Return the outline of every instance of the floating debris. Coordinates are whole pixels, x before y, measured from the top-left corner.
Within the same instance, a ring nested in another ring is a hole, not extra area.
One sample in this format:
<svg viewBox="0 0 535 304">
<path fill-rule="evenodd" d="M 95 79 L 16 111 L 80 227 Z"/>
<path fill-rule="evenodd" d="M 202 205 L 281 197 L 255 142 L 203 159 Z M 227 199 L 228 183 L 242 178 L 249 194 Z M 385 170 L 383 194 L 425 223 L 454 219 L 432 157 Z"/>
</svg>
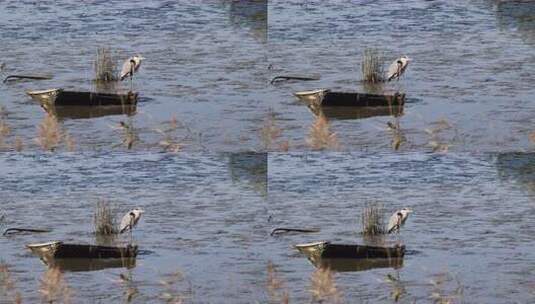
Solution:
<svg viewBox="0 0 535 304">
<path fill-rule="evenodd" d="M 270 84 L 274 84 L 276 82 L 292 80 L 309 81 L 313 81 L 320 80 L 321 77 L 316 75 L 312 76 L 307 76 L 287 75 L 278 75 L 280 76 L 276 76 L 271 80 Z"/>
<path fill-rule="evenodd" d="M 46 75 L 8 75 L 3 81 L 3 83 L 7 83 L 9 81 L 24 79 L 39 80 L 49 80 L 53 78 L 52 76 Z"/>
<path fill-rule="evenodd" d="M 320 229 L 314 228 L 309 229 L 295 228 L 274 228 L 270 234 L 272 236 L 280 234 L 292 232 L 305 233 L 315 233 L 320 232 Z"/>
<path fill-rule="evenodd" d="M 6 236 L 11 234 L 20 233 L 48 233 L 52 231 L 53 230 L 45 229 L 40 229 L 22 228 L 9 228 L 4 231 L 3 236 Z"/>
</svg>

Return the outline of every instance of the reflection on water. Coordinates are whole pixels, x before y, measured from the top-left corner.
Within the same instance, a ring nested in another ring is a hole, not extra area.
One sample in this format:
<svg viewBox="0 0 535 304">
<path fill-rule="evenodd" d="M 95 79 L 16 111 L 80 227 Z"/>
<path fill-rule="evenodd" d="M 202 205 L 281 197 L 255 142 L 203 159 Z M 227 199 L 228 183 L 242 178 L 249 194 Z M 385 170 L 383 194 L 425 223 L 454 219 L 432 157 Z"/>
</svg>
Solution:
<svg viewBox="0 0 535 304">
<path fill-rule="evenodd" d="M 391 268 L 398 269 L 403 267 L 403 258 L 377 259 L 358 259 L 336 258 L 323 258 L 319 259 L 308 259 L 315 267 L 322 268 L 329 268 L 332 270 L 339 272 L 352 272 L 365 271 L 374 269 L 379 268 Z"/>
<path fill-rule="evenodd" d="M 228 154 L 229 160 L 230 175 L 231 175 L 233 181 L 244 181 L 250 184 L 254 188 L 264 195 L 267 195 L 267 183 L 268 185 L 267 174 L 268 167 L 267 164 L 268 158 L 267 153 L 242 152 L 240 153 L 234 153 Z"/>
<path fill-rule="evenodd" d="M 124 115 L 131 116 L 136 114 L 137 105 L 130 105 L 92 106 L 49 106 L 45 107 L 45 111 L 50 114 L 56 117 L 60 120 L 65 119 L 87 119 L 101 117 L 105 116 L 120 115 Z"/>
<path fill-rule="evenodd" d="M 532 45 L 535 43 L 535 3 L 531 1 L 513 0 L 511 1 L 497 1 L 496 6 L 496 13 L 499 27 L 505 31 L 518 31 L 523 40 Z"/>
<path fill-rule="evenodd" d="M 71 259 L 59 259 L 41 260 L 50 268 L 54 268 L 56 267 L 63 271 L 78 272 L 93 271 L 97 271 L 112 268 L 122 268 L 131 269 L 136 266 L 136 258 L 110 259 L 81 259 L 73 258 Z"/>
<path fill-rule="evenodd" d="M 361 119 L 379 116 L 390 116 L 397 117 L 403 115 L 403 106 L 381 107 L 317 107 L 312 105 L 307 106 L 314 114 L 318 116 L 322 115 L 330 119 L 345 120 L 357 119 Z"/>
<path fill-rule="evenodd" d="M 496 163 L 498 171 L 500 177 L 506 181 L 513 181 L 525 187 L 531 194 L 535 194 L 535 153 L 524 153 L 520 152 L 518 153 L 501 153 L 497 155 Z"/>
<path fill-rule="evenodd" d="M 250 29 L 254 36 L 258 38 L 263 43 L 267 43 L 267 24 L 268 0 L 230 0 L 230 19 L 233 24 L 240 27 L 246 27 Z"/>
</svg>

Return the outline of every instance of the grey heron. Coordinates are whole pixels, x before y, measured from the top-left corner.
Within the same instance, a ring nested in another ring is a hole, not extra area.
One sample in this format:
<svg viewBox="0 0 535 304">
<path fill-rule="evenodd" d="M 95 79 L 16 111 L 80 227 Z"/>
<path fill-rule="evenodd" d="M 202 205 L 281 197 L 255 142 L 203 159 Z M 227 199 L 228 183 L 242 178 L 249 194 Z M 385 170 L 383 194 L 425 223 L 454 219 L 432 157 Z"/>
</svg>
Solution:
<svg viewBox="0 0 535 304">
<path fill-rule="evenodd" d="M 146 59 L 138 54 L 137 56 L 133 56 L 128 59 L 123 65 L 120 75 L 120 79 L 121 81 L 128 77 L 130 77 L 131 90 L 132 90 L 133 76 L 133 75 L 139 68 L 141 64 L 142 60 Z"/>
<path fill-rule="evenodd" d="M 137 224 L 141 217 L 141 216 L 144 212 L 145 211 L 139 208 L 135 208 L 131 210 L 125 215 L 123 217 L 120 224 L 119 233 L 122 233 L 128 230 L 132 230 Z"/>
<path fill-rule="evenodd" d="M 394 79 L 399 79 L 399 77 L 403 74 L 407 67 L 409 63 L 409 62 L 413 60 L 406 56 L 402 56 L 394 61 L 390 66 L 387 73 L 387 80 L 390 81 Z"/>
<path fill-rule="evenodd" d="M 403 209 L 397 211 L 390 217 L 388 225 L 387 230 L 388 233 L 397 232 L 399 232 L 401 226 L 404 224 L 412 210 L 408 208 L 401 208 Z"/>
</svg>

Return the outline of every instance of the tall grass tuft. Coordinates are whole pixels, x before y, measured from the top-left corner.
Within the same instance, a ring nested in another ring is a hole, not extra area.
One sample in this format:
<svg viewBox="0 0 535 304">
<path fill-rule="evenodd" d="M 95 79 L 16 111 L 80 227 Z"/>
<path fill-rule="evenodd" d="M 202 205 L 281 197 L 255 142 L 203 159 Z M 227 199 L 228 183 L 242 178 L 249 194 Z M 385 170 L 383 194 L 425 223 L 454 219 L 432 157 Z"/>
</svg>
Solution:
<svg viewBox="0 0 535 304">
<path fill-rule="evenodd" d="M 266 151 L 275 149 L 281 151 L 289 151 L 289 141 L 287 140 L 281 139 L 283 130 L 277 126 L 276 121 L 275 113 L 271 110 L 268 115 L 260 132 L 260 136 L 263 147 Z"/>
<path fill-rule="evenodd" d="M 95 79 L 98 82 L 107 82 L 114 81 L 118 80 L 118 71 L 116 63 L 111 51 L 110 48 L 105 47 L 101 47 L 97 49 L 96 59 L 94 63 Z"/>
<path fill-rule="evenodd" d="M 384 56 L 376 49 L 368 48 L 364 50 L 361 66 L 362 76 L 363 81 L 370 83 L 377 83 L 385 81 L 384 70 Z"/>
<path fill-rule="evenodd" d="M 16 136 L 14 142 L 14 148 L 16 152 L 21 152 L 23 150 L 24 146 L 24 144 L 22 138 L 18 136 Z"/>
<path fill-rule="evenodd" d="M 386 233 L 386 229 L 384 217 L 385 212 L 383 206 L 375 202 L 371 203 L 368 203 L 364 208 L 361 216 L 362 234 L 367 236 L 376 235 L 380 235 Z"/>
<path fill-rule="evenodd" d="M 62 137 L 62 132 L 60 128 L 59 124 L 56 118 L 52 115 L 46 114 L 44 118 L 38 127 L 38 136 L 36 140 L 43 150 L 54 151 L 58 146 L 61 141 Z"/>
<path fill-rule="evenodd" d="M 315 150 L 333 149 L 334 150 L 338 149 L 340 145 L 337 138 L 336 133 L 330 131 L 330 125 L 324 115 L 318 115 L 310 128 L 309 135 L 307 139 L 307 142 L 310 147 Z"/>
<path fill-rule="evenodd" d="M 22 303 L 22 298 L 21 294 L 17 290 L 13 279 L 9 270 L 8 266 L 3 263 L 0 263 L 0 299 L 0 303 L 4 303 L 3 300 L 5 300 L 5 303 L 13 303 L 18 304 Z"/>
<path fill-rule="evenodd" d="M 312 295 L 313 302 L 322 303 L 341 303 L 341 294 L 337 288 L 335 283 L 334 278 L 333 272 L 329 268 L 325 268 L 321 267 L 316 270 L 311 276 L 311 287 L 310 291 Z"/>
<path fill-rule="evenodd" d="M 104 200 L 99 199 L 97 202 L 95 211 L 94 216 L 94 229 L 96 235 L 113 235 L 118 233 L 117 223 L 115 219 L 116 213 L 110 205 L 110 203 Z"/>
<path fill-rule="evenodd" d="M 10 134 L 11 130 L 9 126 L 6 121 L 7 114 L 6 113 L 4 109 L 4 107 L 0 106 L 0 149 L 4 144 L 4 139 Z"/>
<path fill-rule="evenodd" d="M 58 267 L 52 267 L 47 270 L 44 274 L 41 280 L 41 286 L 39 290 L 43 298 L 43 302 L 50 303 L 55 303 L 59 302 L 66 303 L 71 303 L 71 291 L 64 279 L 62 273 Z"/>
<path fill-rule="evenodd" d="M 268 276 L 267 281 L 267 288 L 269 296 L 269 303 L 274 303 L 289 304 L 289 293 L 284 283 L 280 278 L 273 264 L 269 261 L 267 268 L 267 272 Z"/>
</svg>

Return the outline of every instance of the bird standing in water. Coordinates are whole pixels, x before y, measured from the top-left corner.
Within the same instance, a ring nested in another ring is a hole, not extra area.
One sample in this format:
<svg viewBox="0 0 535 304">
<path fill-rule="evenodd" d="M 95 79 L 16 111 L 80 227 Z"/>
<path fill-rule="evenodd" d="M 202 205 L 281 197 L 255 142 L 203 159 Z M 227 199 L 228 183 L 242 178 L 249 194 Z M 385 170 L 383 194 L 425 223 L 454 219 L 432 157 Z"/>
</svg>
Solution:
<svg viewBox="0 0 535 304">
<path fill-rule="evenodd" d="M 133 56 L 128 59 L 123 65 L 120 75 L 120 79 L 121 81 L 128 77 L 130 77 L 130 82 L 131 90 L 132 92 L 133 81 L 133 77 L 134 73 L 138 70 L 141 64 L 142 60 L 146 59 L 145 58 L 141 56 L 137 55 L 138 56 Z"/>
<path fill-rule="evenodd" d="M 135 209 L 131 210 L 125 215 L 123 217 L 120 224 L 119 233 L 123 233 L 128 230 L 130 230 L 130 236 L 132 240 L 132 231 L 135 226 L 136 226 L 140 219 L 142 215 L 145 211 L 139 208 L 133 208 Z"/>
<path fill-rule="evenodd" d="M 388 234 L 389 233 L 396 232 L 400 232 L 400 227 L 404 224 L 412 210 L 408 208 L 404 208 L 402 209 L 397 211 L 390 217 L 387 229 Z"/>
<path fill-rule="evenodd" d="M 399 79 L 406 69 L 409 63 L 409 62 L 413 60 L 406 56 L 402 56 L 394 61 L 390 66 L 387 73 L 387 80 L 390 81 L 394 79 Z"/>
</svg>

